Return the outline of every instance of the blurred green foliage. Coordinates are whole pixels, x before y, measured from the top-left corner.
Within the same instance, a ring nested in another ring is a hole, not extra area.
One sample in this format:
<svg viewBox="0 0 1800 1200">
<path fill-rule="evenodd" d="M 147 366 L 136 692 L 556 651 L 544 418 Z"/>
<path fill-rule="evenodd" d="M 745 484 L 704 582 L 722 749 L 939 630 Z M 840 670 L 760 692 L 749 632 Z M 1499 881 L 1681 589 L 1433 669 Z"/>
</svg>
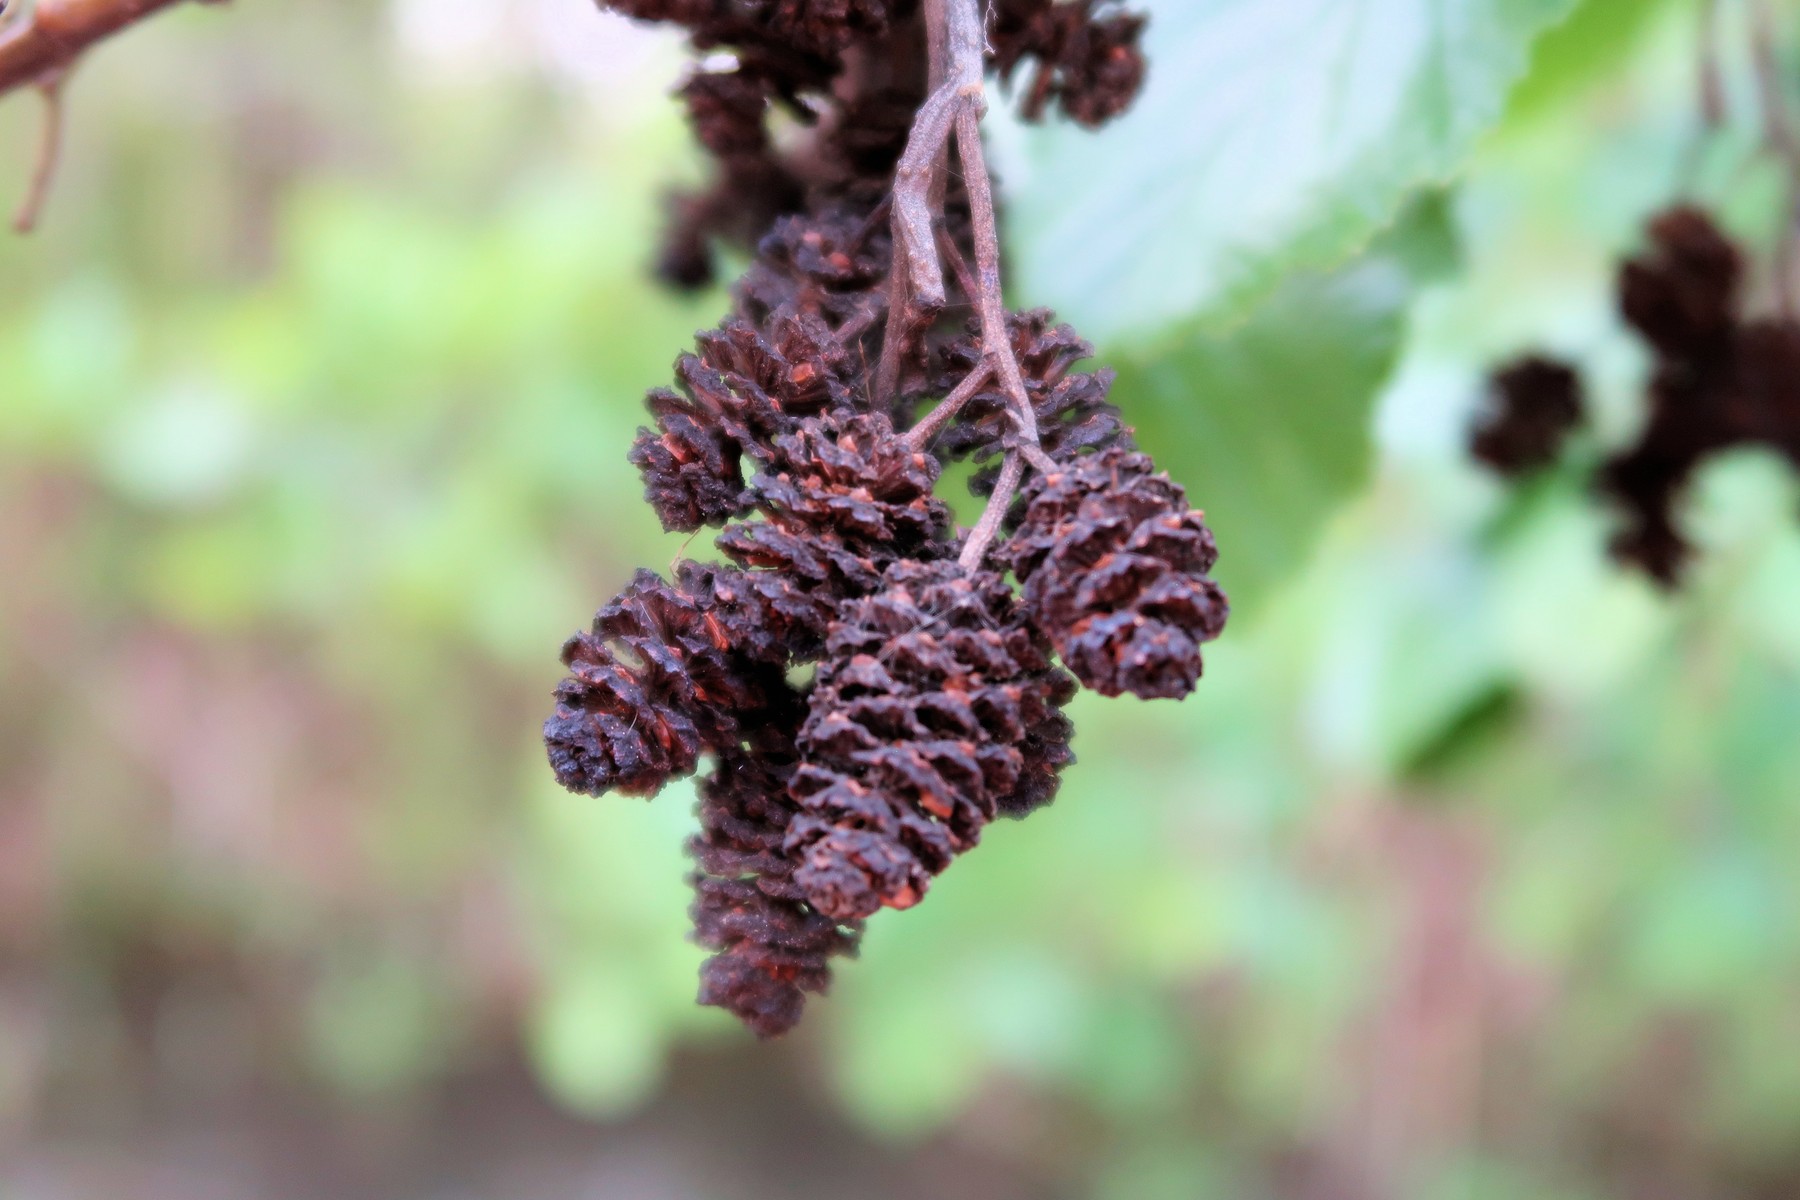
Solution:
<svg viewBox="0 0 1800 1200">
<path fill-rule="evenodd" d="M 1320 159 L 1268 163 L 1293 221 L 1242 221 L 1224 166 L 1181 155 L 1207 205 L 1185 219 L 1127 220 L 1210 270 L 1152 297 L 1132 272 L 1169 265 L 1102 236 L 1171 147 L 1131 128 L 1054 149 L 1093 174 L 1094 196 L 1021 191 L 1021 303 L 1073 297 L 1110 333 L 1129 419 L 1217 524 L 1238 615 L 1189 703 L 1078 700 L 1078 763 L 1050 811 L 992 831 L 917 910 L 874 919 L 861 955 L 788 1043 L 751 1050 L 727 1017 L 696 1007 L 683 875 L 689 789 L 643 803 L 559 793 L 536 745 L 561 640 L 640 565 L 706 549 L 659 533 L 624 457 L 642 396 L 722 298 L 673 299 L 644 281 L 662 187 L 694 168 L 664 89 L 676 48 L 562 6 L 515 6 L 459 43 L 444 5 L 334 2 L 303 12 L 184 9 L 108 47 L 77 82 L 70 163 L 41 236 L 0 245 L 0 899 L 8 980 L 0 991 L 0 1136 L 26 1139 L 63 1109 L 106 1111 L 121 1074 L 186 1095 L 272 1078 L 362 1111 L 403 1109 L 514 1046 L 573 1111 L 618 1122 L 656 1101 L 673 1055 L 798 1074 L 846 1123 L 902 1145 L 952 1138 L 1067 1193 L 1114 1197 L 1628 1197 L 1657 1177 L 1683 1196 L 1781 1196 L 1800 1192 L 1800 1058 L 1792 1053 L 1800 959 L 1800 627 L 1795 485 L 1773 463 L 1745 457 L 1708 474 L 1695 501 L 1706 561 L 1689 593 L 1665 598 L 1605 563 L 1606 517 L 1569 477 L 1512 500 L 1462 458 L 1461 432 L 1490 359 L 1537 343 L 1580 357 L 1600 384 L 1598 443 L 1629 433 L 1643 365 L 1608 309 L 1609 270 L 1645 213 L 1671 196 L 1693 138 L 1691 5 L 1592 1 L 1526 56 L 1567 2 L 1352 5 L 1399 36 L 1360 36 L 1394 101 Z M 1772 238 L 1780 194 L 1736 133 L 1713 139 L 1693 186 L 1749 238 Z M 1295 21 L 1285 7 L 1205 3 L 1151 44 L 1205 133 L 1219 76 L 1179 57 L 1213 19 Z M 1209 304 L 1248 281 L 1263 299 L 1221 324 Z M 584 20 L 603 32 L 587 71 L 566 41 Z M 0 109 L 0 146 L 24 145 L 30 112 Z M 1290 153 L 1276 111 L 1243 144 Z M 1433 47 L 1403 72 L 1383 56 Z"/>
</svg>

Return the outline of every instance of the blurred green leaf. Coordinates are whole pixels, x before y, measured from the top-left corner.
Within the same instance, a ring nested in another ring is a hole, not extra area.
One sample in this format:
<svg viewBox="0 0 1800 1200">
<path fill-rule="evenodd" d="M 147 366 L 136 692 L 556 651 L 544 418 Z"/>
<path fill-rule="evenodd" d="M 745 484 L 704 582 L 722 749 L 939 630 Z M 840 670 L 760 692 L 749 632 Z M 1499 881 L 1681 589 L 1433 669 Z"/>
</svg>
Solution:
<svg viewBox="0 0 1800 1200">
<path fill-rule="evenodd" d="M 1365 257 L 1333 275 L 1295 277 L 1238 327 L 1222 333 L 1194 322 L 1164 345 L 1116 360 L 1115 398 L 1139 430 L 1141 442 L 1206 511 L 1221 547 L 1220 576 L 1239 614 L 1255 609 L 1268 588 L 1303 563 L 1321 523 L 1367 480 L 1371 454 L 1369 427 L 1375 398 L 1397 359 L 1404 327 L 1404 314 L 1416 282 L 1437 278 L 1455 258 L 1454 241 L 1441 200 L 1421 203 Z"/>
<path fill-rule="evenodd" d="M 655 996 L 646 995 L 633 978 L 605 971 L 597 963 L 593 969 L 559 981 L 549 989 L 528 1024 L 529 1053 L 548 1087 L 564 1104 L 593 1116 L 614 1115 L 630 1110 L 646 1097 L 660 1079 L 663 1053 L 661 1023 L 654 1012 Z"/>
<path fill-rule="evenodd" d="M 1524 715 L 1526 703 L 1518 687 L 1510 682 L 1493 682 L 1450 711 L 1441 725 L 1427 734 L 1416 748 L 1405 754 L 1398 773 L 1404 779 L 1425 783 L 1440 779 L 1478 758 L 1481 752 L 1503 741 Z"/>
<path fill-rule="evenodd" d="M 1547 32 L 1535 45 L 1528 74 L 1512 95 L 1505 115 L 1508 123 L 1545 117 L 1555 119 L 1573 95 L 1629 62 L 1643 35 L 1671 8 L 1670 0 L 1583 0 L 1569 19 Z"/>
<path fill-rule="evenodd" d="M 1721 853 L 1695 863 L 1684 864 L 1662 879 L 1634 909 L 1635 924 L 1628 957 L 1629 969 L 1642 992 L 1654 999 L 1691 1003 L 1722 997 L 1759 977 L 1759 964 L 1766 964 L 1786 921 L 1775 889 L 1771 887 L 1762 864 L 1747 855 Z"/>
<path fill-rule="evenodd" d="M 1577 0 L 1188 0 L 1152 4 L 1149 81 L 1137 107 L 1103 138 L 1072 129 L 1048 129 L 1030 143 L 1032 169 L 1022 172 L 1012 204 L 1019 224 L 1020 294 L 1053 306 L 1090 336 L 1109 341 L 1146 340 L 1190 313 L 1236 316 L 1295 268 L 1328 269 L 1389 223 L 1415 188 L 1447 178 L 1504 110 L 1506 98 L 1525 72 L 1533 39 L 1570 13 Z"/>
</svg>

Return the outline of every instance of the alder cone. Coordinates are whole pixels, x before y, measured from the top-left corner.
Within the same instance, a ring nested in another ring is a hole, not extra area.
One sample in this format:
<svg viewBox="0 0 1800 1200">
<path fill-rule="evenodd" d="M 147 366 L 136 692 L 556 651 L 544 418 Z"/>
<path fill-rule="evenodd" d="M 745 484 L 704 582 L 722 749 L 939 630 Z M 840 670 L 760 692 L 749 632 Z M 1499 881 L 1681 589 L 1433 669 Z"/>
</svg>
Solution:
<svg viewBox="0 0 1800 1200">
<path fill-rule="evenodd" d="M 588 794 L 653 794 L 670 779 L 692 773 L 702 752 L 728 742 L 738 734 L 741 715 L 762 710 L 783 683 L 779 667 L 751 662 L 736 647 L 755 642 L 752 614 L 716 604 L 719 571 L 687 562 L 673 585 L 648 570 L 639 570 L 630 585 L 596 615 L 591 631 L 570 637 L 561 655 L 570 673 L 555 689 L 556 707 L 543 729 L 547 755 L 558 780 L 568 790 Z"/>
<path fill-rule="evenodd" d="M 848 364 L 830 333 L 817 318 L 801 314 L 770 321 L 768 336 L 748 321 L 737 317 L 697 336 L 697 353 L 685 353 L 675 362 L 679 391 L 659 388 L 649 392 L 645 404 L 657 422 L 655 429 L 640 429 L 629 456 L 645 481 L 645 496 L 666 529 L 685 533 L 749 513 L 756 499 L 746 488 L 743 461 L 767 458 L 771 442 L 805 416 L 849 403 Z"/>
<path fill-rule="evenodd" d="M 1800 325 L 1790 319 L 1753 322 L 1741 331 L 1738 343 L 1738 384 L 1742 401 L 1742 424 L 1749 439 L 1771 445 L 1800 469 Z"/>
<path fill-rule="evenodd" d="M 1069 118 L 1086 127 L 1097 127 L 1125 110 L 1140 91 L 1146 65 L 1138 43 L 1145 21 L 1142 16 L 1120 13 L 1112 0 L 996 0 L 989 37 L 992 62 L 1003 80 L 1010 81 L 1023 62 L 1037 62 L 1031 83 L 1026 86 L 1019 110 L 1026 121 L 1040 120 L 1048 104 L 1054 101 Z"/>
<path fill-rule="evenodd" d="M 700 833 L 688 846 L 696 865 L 692 910 L 696 942 L 716 952 L 701 968 L 698 1002 L 730 1011 L 761 1038 L 783 1034 L 800 1019 L 807 994 L 824 992 L 830 983 L 830 958 L 854 954 L 861 931 L 860 923 L 843 924 L 811 908 L 793 877 L 795 864 L 783 847 L 797 807 L 787 793 L 795 762 L 792 738 L 798 715 L 767 713 L 752 746 L 726 748 L 699 787 Z M 797 714 L 801 698 L 789 693 L 790 706 Z"/>
<path fill-rule="evenodd" d="M 867 213 L 848 205 L 831 205 L 812 213 L 784 217 L 759 241 L 756 257 L 736 289 L 740 304 L 754 320 L 801 314 L 816 316 L 835 326 L 864 309 L 877 296 L 890 262 L 888 234 L 884 223 L 870 221 Z"/>
<path fill-rule="evenodd" d="M 1689 479 L 1708 457 L 1732 446 L 1757 440 L 1768 432 L 1767 413 L 1779 410 L 1785 366 L 1778 322 L 1741 324 L 1744 261 L 1736 246 L 1702 210 L 1680 205 L 1654 217 L 1648 226 L 1649 250 L 1621 265 L 1618 284 L 1620 311 L 1658 356 L 1647 391 L 1649 416 L 1635 444 L 1607 459 L 1597 475 L 1597 487 L 1620 509 L 1622 520 L 1608 547 L 1615 560 L 1639 569 L 1666 589 L 1678 586 L 1695 552 L 1675 512 Z"/>
<path fill-rule="evenodd" d="M 1737 316 L 1745 267 L 1739 250 L 1703 210 L 1680 205 L 1653 217 L 1648 227 L 1650 247 L 1647 253 L 1623 263 L 1619 279 L 1620 307 L 1625 318 L 1662 356 L 1689 360 L 1723 352 Z"/>
<path fill-rule="evenodd" d="M 867 212 L 846 204 L 833 204 L 815 212 L 781 218 L 759 243 L 755 259 L 736 289 L 739 305 L 752 320 L 763 322 L 801 316 L 818 319 L 835 330 L 857 315 L 879 309 L 884 302 L 880 294 L 890 261 L 890 245 L 885 223 L 871 221 Z"/>
<path fill-rule="evenodd" d="M 736 523 L 716 540 L 721 551 L 749 571 L 745 584 L 769 613 L 764 620 L 784 622 L 792 631 L 796 657 L 815 657 L 843 603 L 874 592 L 890 564 L 903 559 L 931 560 L 952 553 L 950 511 L 933 493 L 940 469 L 935 457 L 907 448 L 883 414 L 863 415 L 806 419 L 772 445 L 770 468 L 754 480 L 754 501 L 763 519 Z"/>
<path fill-rule="evenodd" d="M 706 189 L 673 197 L 661 273 L 689 287 L 712 279 L 715 242 L 755 249 L 727 319 L 675 362 L 675 386 L 648 394 L 651 421 L 631 446 L 647 500 L 668 530 L 721 529 L 714 543 L 729 565 L 680 564 L 670 581 L 645 570 L 563 649 L 568 670 L 543 736 L 557 780 L 575 792 L 648 794 L 712 758 L 697 787 L 699 832 L 690 840 L 693 938 L 711 952 L 700 972 L 699 1002 L 727 1010 L 763 1038 L 785 1033 L 829 984 L 833 958 L 856 952 L 864 917 L 884 906 L 909 907 L 994 818 L 1022 816 L 1052 800 L 1071 754 L 1073 675 L 1056 664 L 1052 633 L 1067 634 L 1069 663 L 1095 676 L 1092 657 L 1118 648 L 1062 609 L 1046 624 L 998 568 L 963 569 L 964 536 L 990 546 L 992 522 L 961 536 L 936 492 L 943 456 L 972 461 L 977 491 L 990 490 L 1003 453 L 1081 465 L 1131 448 L 1131 433 L 1109 400 L 1110 372 L 1075 370 L 1092 348 L 1045 310 L 1009 315 L 1008 332 L 1039 427 L 1038 445 L 1022 447 L 999 387 L 988 385 L 922 447 L 900 432 L 926 399 L 941 399 L 996 347 L 919 307 L 892 273 L 894 172 L 933 74 L 961 68 L 931 44 L 919 0 L 615 0 L 618 12 L 682 25 L 706 59 L 680 88 L 694 134 L 716 164 Z M 1103 0 L 994 0 L 987 12 L 990 68 L 1032 73 L 1021 106 L 1033 120 L 1052 105 L 1088 125 L 1118 113 L 1141 85 L 1140 21 Z M 1179 489 L 1163 517 L 1139 501 L 1171 499 L 1134 475 L 1108 504 L 1132 516 L 1118 549 L 1165 572 L 1166 582 L 1131 576 L 1131 619 L 1193 630 L 1225 611 L 1196 557 Z M 947 271 L 944 313 L 972 310 L 966 266 L 992 214 L 953 172 L 927 192 Z M 1045 579 L 1076 570 L 1080 529 L 1050 527 L 1037 591 L 1056 599 Z M 1128 646 L 1117 669 L 1149 679 L 1153 669 Z M 799 127 L 771 135 L 776 109 Z M 819 663 L 804 685 L 795 668 Z"/>
<path fill-rule="evenodd" d="M 846 607 L 830 638 L 798 740 L 802 758 L 788 789 L 803 811 L 793 821 L 785 848 L 800 864 L 793 875 L 813 908 L 836 919 L 862 919 L 883 906 L 904 908 L 916 903 L 955 856 L 977 844 L 983 827 L 1002 811 L 1020 813 L 1045 802 L 1054 791 L 1056 772 L 1068 762 L 1069 725 L 1059 710 L 1075 692 L 1072 679 L 1052 665 L 1048 643 L 1024 620 L 1015 596 L 997 571 L 966 572 L 957 564 L 902 561 L 890 569 L 880 592 Z"/>
<path fill-rule="evenodd" d="M 1496 371 L 1489 381 L 1489 408 L 1477 421 L 1469 446 L 1473 456 L 1504 476 L 1518 476 L 1550 465 L 1558 456 L 1569 434 L 1582 423 L 1584 409 L 1581 382 L 1578 373 L 1566 364 L 1534 354 L 1518 360 Z"/>
<path fill-rule="evenodd" d="M 1683 532 L 1676 511 L 1690 479 L 1709 457 L 1737 446 L 1768 445 L 1800 466 L 1800 326 L 1783 319 L 1749 322 L 1731 329 L 1712 353 L 1692 358 L 1666 358 L 1657 365 L 1648 390 L 1650 416 L 1636 443 L 1608 459 L 1599 470 L 1598 486 L 1621 510 L 1622 522 L 1608 546 L 1615 560 L 1637 568 L 1666 589 L 1680 585 L 1696 549 Z"/>
<path fill-rule="evenodd" d="M 1620 509 L 1621 523 L 1609 541 L 1609 553 L 1619 563 L 1636 568 L 1667 589 L 1679 585 L 1695 550 L 1681 529 L 1675 511 L 1689 479 L 1706 458 L 1736 440 L 1727 422 L 1726 359 L 1718 359 L 1701 372 L 1680 363 L 1665 363 L 1654 372 L 1649 389 L 1650 417 L 1636 443 L 1608 458 L 1599 469 L 1596 487 Z"/>
<path fill-rule="evenodd" d="M 1141 698 L 1178 698 L 1192 691 L 1202 672 L 1201 645 L 1221 634 L 1229 612 L 1225 594 L 1207 575 L 1218 557 L 1214 540 L 1200 513 L 1189 509 L 1183 489 L 1155 470 L 1147 454 L 1116 448 L 1078 459 L 1061 470 L 1037 478 L 1027 490 L 1022 522 L 1002 553 L 1023 585 L 1024 603 L 1033 621 L 1048 635 L 1062 661 L 1083 685 L 1111 697 L 1128 692 Z"/>
<path fill-rule="evenodd" d="M 769 142 L 765 116 L 782 83 L 760 72 L 742 66 L 732 70 L 694 72 L 680 90 L 695 137 L 718 160 L 718 172 L 708 187 L 674 194 L 657 264 L 657 274 L 672 287 L 691 291 L 714 280 L 713 240 L 749 245 L 776 219 L 804 204 L 806 187 Z"/>
</svg>

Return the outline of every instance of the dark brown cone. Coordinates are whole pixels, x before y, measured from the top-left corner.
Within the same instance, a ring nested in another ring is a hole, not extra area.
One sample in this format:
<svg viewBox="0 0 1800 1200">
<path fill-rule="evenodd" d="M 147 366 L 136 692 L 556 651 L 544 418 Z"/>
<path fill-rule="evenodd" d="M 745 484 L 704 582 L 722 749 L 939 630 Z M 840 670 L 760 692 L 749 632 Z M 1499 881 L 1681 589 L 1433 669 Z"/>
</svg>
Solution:
<svg viewBox="0 0 1800 1200">
<path fill-rule="evenodd" d="M 698 71 L 680 89 L 696 137 L 711 153 L 723 159 L 764 154 L 769 144 L 764 121 L 770 98 L 768 82 L 746 71 Z"/>
<path fill-rule="evenodd" d="M 1049 636 L 1063 662 L 1083 685 L 1110 696 L 1128 693 L 1147 699 L 1183 697 L 1193 689 L 1202 672 L 1201 645 L 1222 633 L 1228 614 L 1227 598 L 1207 574 L 1218 558 L 1214 541 L 1199 512 L 1188 509 L 1184 490 L 1159 473 L 1147 455 L 1118 448 L 1076 460 L 1070 467 L 1035 480 L 1026 492 L 1023 522 L 1002 553 L 1024 586 L 1024 603 L 1033 621 Z"/>
<path fill-rule="evenodd" d="M 793 428 L 801 417 L 847 404 L 850 392 L 844 377 L 851 368 L 829 333 L 816 318 L 794 317 L 772 321 L 768 338 L 749 322 L 734 318 L 719 329 L 698 335 L 698 354 L 683 354 L 676 362 L 679 391 L 656 388 L 645 401 L 656 422 L 656 429 L 641 429 L 629 457 L 645 479 L 645 496 L 667 530 L 687 532 L 749 513 L 755 500 L 746 490 L 744 459 L 765 460 L 776 437 Z"/>
<path fill-rule="evenodd" d="M 1640 569 L 1663 587 L 1678 587 L 1695 549 L 1681 531 L 1676 510 L 1690 478 L 1705 459 L 1729 447 L 1765 440 L 1781 443 L 1782 414 L 1794 412 L 1793 368 L 1800 363 L 1800 346 L 1786 321 L 1739 323 L 1744 264 L 1737 248 L 1701 210 L 1679 206 L 1655 217 L 1649 227 L 1650 252 L 1625 264 L 1619 276 L 1620 309 L 1659 357 L 1647 391 L 1649 414 L 1637 443 L 1606 460 L 1597 476 L 1598 489 L 1618 506 L 1623 522 L 1609 544 L 1614 559 Z"/>
<path fill-rule="evenodd" d="M 543 728 L 548 758 L 560 784 L 573 791 L 596 795 L 612 791 L 630 795 L 653 794 L 669 780 L 692 772 L 701 753 L 736 738 L 741 715 L 766 708 L 770 695 L 784 686 L 780 664 L 757 665 L 736 648 L 757 642 L 756 613 L 715 602 L 721 571 L 685 563 L 673 585 L 647 570 L 640 570 L 626 589 L 596 615 L 591 631 L 570 637 L 561 654 L 571 673 L 555 688 L 556 709 Z"/>
<path fill-rule="evenodd" d="M 1694 360 L 1666 358 L 1654 372 L 1648 394 L 1650 415 L 1636 443 L 1606 461 L 1599 472 L 1598 487 L 1619 508 L 1623 520 L 1609 547 L 1614 559 L 1638 568 L 1665 588 L 1678 587 L 1695 550 L 1681 530 L 1677 511 L 1690 479 L 1708 458 L 1733 447 L 1764 443 L 1800 465 L 1800 327 L 1785 319 L 1750 322 L 1731 331 L 1719 351 Z"/>
<path fill-rule="evenodd" d="M 1765 443 L 1787 456 L 1796 467 L 1800 469 L 1800 325 L 1790 319 L 1753 322 L 1743 328 L 1738 339 L 1737 376 L 1742 411 L 1733 420 L 1753 439 Z"/>
<path fill-rule="evenodd" d="M 1694 207 L 1678 206 L 1655 216 L 1648 227 L 1650 251 L 1623 264 L 1618 278 L 1621 313 L 1662 356 L 1686 360 L 1722 354 L 1738 314 L 1744 263 L 1735 245 L 1716 226 L 1708 214 Z"/>
<path fill-rule="evenodd" d="M 763 519 L 733 524 L 716 540 L 720 550 L 747 570 L 746 585 L 768 611 L 764 624 L 785 623 L 794 629 L 792 648 L 796 658 L 815 658 L 841 605 L 879 588 L 886 567 L 903 558 L 933 559 L 951 553 L 949 510 L 931 494 L 938 477 L 938 463 L 930 455 L 906 449 L 885 416 L 809 418 L 775 441 L 770 469 L 754 481 L 755 501 Z"/>
<path fill-rule="evenodd" d="M 900 562 L 889 570 L 879 593 L 846 606 L 832 633 L 799 738 L 802 759 L 789 788 L 801 808 L 785 844 L 800 864 L 793 877 L 817 910 L 843 920 L 865 917 L 883 906 L 910 908 L 955 855 L 977 844 L 983 827 L 1000 812 L 1022 813 L 1048 800 L 1059 769 L 1068 762 L 1067 723 L 1058 711 L 1075 690 L 1068 676 L 1051 665 L 1048 645 L 1024 620 L 1014 595 L 998 572 L 965 572 L 955 563 Z"/>
<path fill-rule="evenodd" d="M 1146 66 L 1138 44 L 1145 18 L 1119 12 L 1112 0 L 996 0 L 989 40 L 991 61 L 1003 80 L 1010 81 L 1023 63 L 1033 61 L 1037 67 L 1020 103 L 1020 113 L 1028 121 L 1040 120 L 1047 105 L 1054 101 L 1070 119 L 1091 129 L 1118 115 L 1134 100 L 1142 84 Z"/>
<path fill-rule="evenodd" d="M 721 750 L 715 767 L 699 784 L 700 833 L 688 845 L 695 863 L 693 917 L 696 942 L 717 952 L 701 967 L 699 1002 L 731 1011 L 761 1038 L 783 1034 L 799 1020 L 808 993 L 824 993 L 830 981 L 829 959 L 855 951 L 861 925 L 843 925 L 810 909 L 793 877 L 795 863 L 783 848 L 797 807 L 786 792 L 795 761 L 792 739 L 803 700 L 790 692 L 780 711 L 767 713 L 758 721 L 753 744 Z"/>
<path fill-rule="evenodd" d="M 1536 355 L 1524 357 L 1496 371 L 1489 381 L 1488 407 L 1478 418 L 1469 443 L 1473 456 L 1504 476 L 1517 476 L 1549 466 L 1556 460 L 1568 435 L 1581 424 L 1584 412 L 1581 381 L 1575 370 L 1563 363 Z"/>
<path fill-rule="evenodd" d="M 714 277 L 712 245 L 715 241 L 747 246 L 753 244 L 775 219 L 802 206 L 806 189 L 791 167 L 773 149 L 766 130 L 766 113 L 782 85 L 764 74 L 744 67 L 723 71 L 696 71 L 680 90 L 695 136 L 718 161 L 717 175 L 709 186 L 673 197 L 670 218 L 658 261 L 658 272 L 664 282 L 679 288 L 696 288 L 710 283 Z"/>
<path fill-rule="evenodd" d="M 757 256 L 736 290 L 740 305 L 750 319 L 761 322 L 787 315 L 805 315 L 818 318 L 834 329 L 866 309 L 886 303 L 881 291 L 889 265 L 889 240 L 884 222 L 871 221 L 868 213 L 846 205 L 832 205 L 818 212 L 780 219 L 758 245 Z"/>
</svg>

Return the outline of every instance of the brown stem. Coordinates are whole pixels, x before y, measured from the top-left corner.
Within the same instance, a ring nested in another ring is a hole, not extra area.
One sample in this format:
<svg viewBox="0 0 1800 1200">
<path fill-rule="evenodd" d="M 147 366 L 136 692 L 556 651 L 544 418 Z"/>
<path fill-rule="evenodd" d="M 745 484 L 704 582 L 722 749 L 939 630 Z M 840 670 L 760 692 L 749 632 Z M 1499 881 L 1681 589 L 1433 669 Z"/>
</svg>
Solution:
<svg viewBox="0 0 1800 1200">
<path fill-rule="evenodd" d="M 1773 14 L 1767 0 L 1756 0 L 1752 5 L 1752 42 L 1753 58 L 1763 116 L 1765 139 L 1772 150 L 1789 160 L 1790 164 L 1800 163 L 1800 144 L 1782 87 L 1777 49 L 1777 31 Z"/>
<path fill-rule="evenodd" d="M 905 265 L 912 300 L 923 308 L 941 308 L 944 302 L 942 268 L 936 255 L 930 194 L 940 151 L 948 140 L 961 98 L 952 88 L 943 88 L 929 96 L 918 112 L 907 145 L 898 162 L 893 189 L 893 221 L 896 261 Z"/>
<path fill-rule="evenodd" d="M 964 571 L 972 571 L 979 567 L 1001 526 L 1024 474 L 1024 461 L 1021 455 L 1015 452 L 1008 454 L 987 505 L 977 524 L 970 532 L 957 561 Z"/>
<path fill-rule="evenodd" d="M 1023 440 L 1034 445 L 1039 442 L 1036 419 L 1013 348 L 1005 311 L 1000 272 L 1000 248 L 990 180 L 980 136 L 980 110 L 971 107 L 958 114 L 957 143 L 970 202 L 976 258 L 977 288 L 975 296 L 984 345 L 1011 405 Z"/>
<path fill-rule="evenodd" d="M 975 296 L 977 286 L 968 264 L 950 231 L 940 223 L 936 229 L 936 242 L 941 258 L 947 260 L 960 290 L 965 297 Z"/>
<path fill-rule="evenodd" d="M 905 434 L 904 441 L 908 449 L 914 451 L 922 450 L 941 429 L 950 422 L 965 405 L 991 379 L 992 369 L 990 363 L 984 358 L 943 400 Z"/>
<path fill-rule="evenodd" d="M 1060 469 L 1058 464 L 1036 443 L 1022 443 L 1016 448 L 1028 465 L 1046 475 L 1054 473 Z"/>
<path fill-rule="evenodd" d="M 179 0 L 39 0 L 32 14 L 0 29 L 0 93 L 37 83 L 52 73 L 67 68 L 91 45 Z"/>
<path fill-rule="evenodd" d="M 874 392 L 877 404 L 889 403 L 897 392 L 904 355 L 915 330 L 942 310 L 945 300 L 942 263 L 937 253 L 933 227 L 943 208 L 947 142 L 961 112 L 980 110 L 985 47 L 979 0 L 930 0 L 925 7 L 928 46 L 933 50 L 930 79 L 938 82 L 915 116 L 906 147 L 897 166 L 892 195 L 894 262 L 890 278 L 888 323 Z"/>
<path fill-rule="evenodd" d="M 916 115 L 907 145 L 897 165 L 892 194 L 893 262 L 890 272 L 887 325 L 876 379 L 875 400 L 884 407 L 894 396 L 907 343 L 917 325 L 942 309 L 945 298 L 941 263 L 936 256 L 931 198 L 941 151 L 950 136 L 957 96 L 947 84 L 929 96 Z"/>
<path fill-rule="evenodd" d="M 44 107 L 37 157 L 28 189 L 13 217 L 12 226 L 16 233 L 27 234 L 34 230 L 41 215 L 60 164 L 63 143 L 64 113 L 62 90 L 67 68 L 59 68 L 54 70 L 37 85 Z"/>
<path fill-rule="evenodd" d="M 1000 529 L 1030 461 L 1044 463 L 1034 410 L 1012 345 L 1001 282 L 999 238 L 991 183 L 979 130 L 985 104 L 983 81 L 985 48 L 981 0 L 928 0 L 925 9 L 933 61 L 930 77 L 935 87 L 915 118 L 893 187 L 894 264 L 890 276 L 888 321 L 876 388 L 877 402 L 890 402 L 895 393 L 907 344 L 919 322 L 937 314 L 944 304 L 943 263 L 934 234 L 934 222 L 943 212 L 944 149 L 953 128 L 969 204 L 976 261 L 972 279 L 963 263 L 958 280 L 976 305 L 983 347 L 982 377 L 990 373 L 1000 381 L 1017 431 L 984 514 L 969 535 L 958 561 L 968 570 L 979 565 Z M 907 436 L 910 446 L 921 447 L 983 383 L 973 374 Z"/>
</svg>

